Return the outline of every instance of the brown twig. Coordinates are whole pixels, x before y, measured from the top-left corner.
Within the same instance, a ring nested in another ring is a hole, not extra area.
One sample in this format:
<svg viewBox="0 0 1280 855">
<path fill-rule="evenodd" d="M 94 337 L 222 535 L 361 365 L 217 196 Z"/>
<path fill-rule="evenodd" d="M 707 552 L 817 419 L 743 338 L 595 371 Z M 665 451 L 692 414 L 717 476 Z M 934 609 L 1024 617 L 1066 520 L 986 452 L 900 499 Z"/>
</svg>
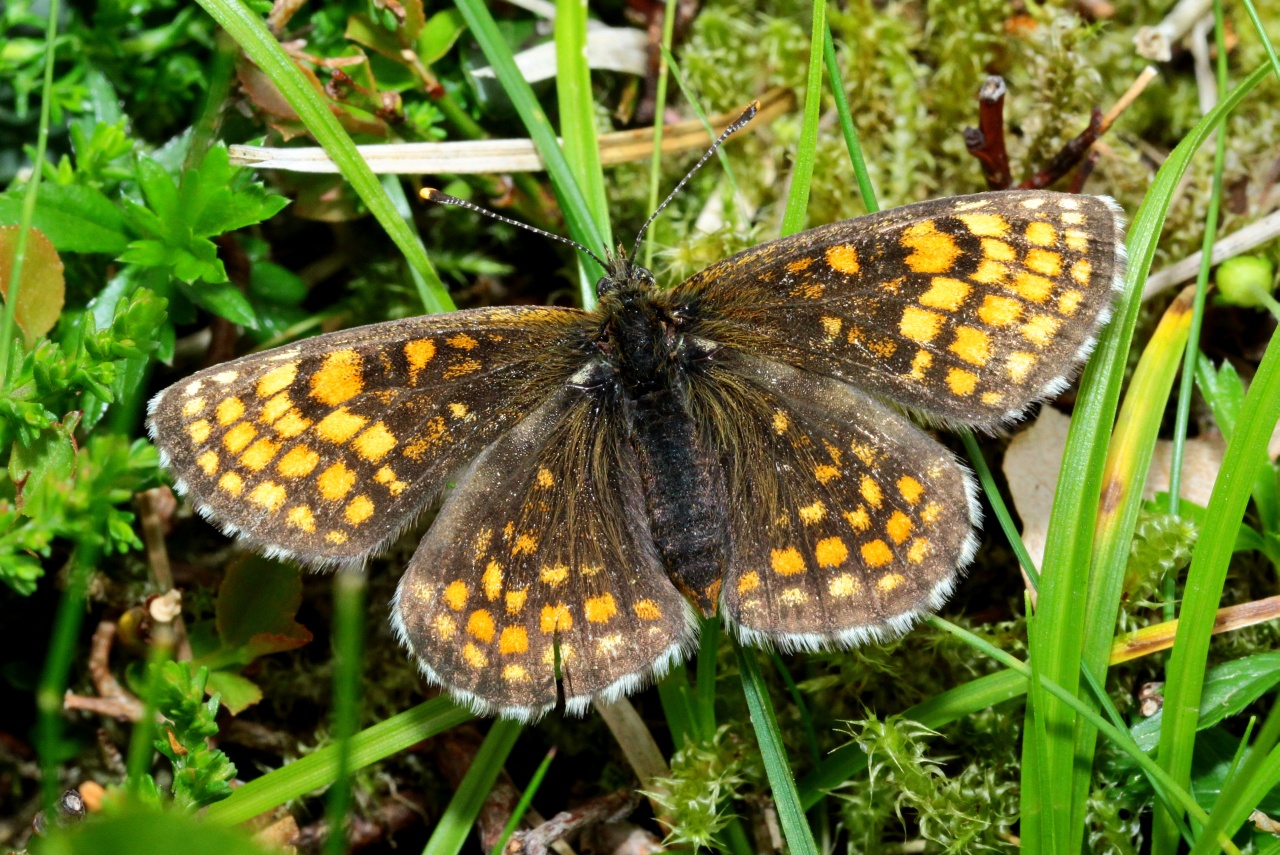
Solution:
<svg viewBox="0 0 1280 855">
<path fill-rule="evenodd" d="M 1007 89 L 1004 79 L 996 74 L 987 77 L 978 93 L 979 109 L 979 128 L 966 128 L 963 133 L 967 150 L 980 162 L 989 190 L 1006 190 L 1012 182 L 1004 136 L 1004 101 Z"/>
<path fill-rule="evenodd" d="M 1091 112 L 1089 125 L 1078 135 L 1067 142 L 1045 167 L 1032 174 L 1019 185 L 1019 189 L 1041 189 L 1049 186 L 1064 176 L 1081 161 L 1101 133 L 1103 113 L 1100 109 L 1094 108 Z"/>
<path fill-rule="evenodd" d="M 144 706 L 140 700 L 122 687 L 111 672 L 109 662 L 109 655 L 116 632 L 116 623 L 109 621 L 102 621 L 95 630 L 92 640 L 88 666 L 91 678 L 98 696 L 81 696 L 68 693 L 64 698 L 64 710 L 83 710 L 115 718 L 119 720 L 137 722 L 143 716 Z"/>
<path fill-rule="evenodd" d="M 1100 152 L 1095 148 L 1091 148 L 1073 175 L 1067 192 L 1074 194 L 1082 193 L 1085 184 L 1092 173 L 1100 156 Z"/>
<path fill-rule="evenodd" d="M 586 827 L 624 819 L 634 811 L 640 800 L 638 793 L 631 790 L 621 790 L 586 802 L 574 808 L 560 813 L 530 831 L 515 832 L 505 850 L 506 855 L 546 855 L 552 843 Z"/>
<path fill-rule="evenodd" d="M 164 593 L 175 593 L 173 574 L 165 539 L 166 529 L 177 505 L 174 495 L 166 486 L 141 492 L 136 497 L 140 513 L 140 522 L 149 566 L 153 577 Z M 181 616 L 179 595 L 176 612 L 171 618 L 153 602 L 148 603 L 152 619 L 172 624 L 176 640 L 175 650 L 177 660 L 186 661 L 192 659 L 192 652 L 184 621 Z"/>
</svg>

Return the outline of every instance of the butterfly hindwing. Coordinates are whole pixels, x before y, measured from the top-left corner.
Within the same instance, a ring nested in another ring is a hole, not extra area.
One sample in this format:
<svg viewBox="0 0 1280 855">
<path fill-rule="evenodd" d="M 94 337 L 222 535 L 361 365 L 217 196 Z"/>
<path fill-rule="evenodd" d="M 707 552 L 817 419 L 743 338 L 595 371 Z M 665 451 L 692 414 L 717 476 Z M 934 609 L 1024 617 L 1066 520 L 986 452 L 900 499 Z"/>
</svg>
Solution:
<svg viewBox="0 0 1280 855">
<path fill-rule="evenodd" d="M 151 403 L 149 426 L 181 489 L 192 496 L 200 512 L 270 552 L 316 563 L 356 562 L 383 547 L 414 519 L 448 476 L 536 406 L 578 368 L 584 357 L 573 347 L 584 314 L 568 309 L 500 308 L 419 317 L 324 335 L 206 369 L 158 394 Z"/>
<path fill-rule="evenodd" d="M 928 201 L 817 228 L 750 249 L 708 267 L 674 290 L 674 299 L 691 301 L 707 319 L 698 335 L 840 379 L 948 423 L 993 428 L 1019 415 L 1031 403 L 1057 394 L 1086 355 L 1106 318 L 1125 266 L 1120 211 L 1109 198 L 1040 191 L 1009 191 Z"/>
<path fill-rule="evenodd" d="M 943 446 L 887 406 L 841 382 L 750 355 L 722 353 L 719 366 L 708 374 L 710 382 L 695 393 L 703 413 L 732 412 L 736 416 L 726 437 L 725 419 L 709 430 L 721 437 L 730 507 L 729 558 L 720 603 L 727 620 L 746 640 L 771 642 L 787 649 L 847 645 L 901 633 L 915 614 L 941 605 L 977 545 L 971 529 L 979 523 L 974 486 L 967 470 Z"/>
<path fill-rule="evenodd" d="M 581 714 L 593 697 L 625 693 L 685 654 L 695 635 L 692 609 L 668 579 L 653 547 L 635 455 L 616 411 L 586 383 L 572 382 L 485 451 L 459 480 L 415 554 L 398 588 L 392 621 L 428 676 L 477 709 L 524 719 L 535 718 L 557 703 L 557 668 L 567 711 Z"/>
</svg>

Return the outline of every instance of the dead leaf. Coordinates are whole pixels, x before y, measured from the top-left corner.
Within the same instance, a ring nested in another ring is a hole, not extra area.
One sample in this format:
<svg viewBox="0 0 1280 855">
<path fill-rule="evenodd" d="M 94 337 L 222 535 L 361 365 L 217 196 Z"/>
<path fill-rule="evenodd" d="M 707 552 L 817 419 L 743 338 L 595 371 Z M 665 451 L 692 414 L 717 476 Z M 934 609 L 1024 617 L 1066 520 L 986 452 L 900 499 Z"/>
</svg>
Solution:
<svg viewBox="0 0 1280 855">
<path fill-rule="evenodd" d="M 49 332 L 56 323 L 64 306 L 65 296 L 64 266 L 51 241 L 33 226 L 28 232 L 15 313 L 16 323 L 23 332 L 27 347 L 32 347 L 37 339 Z M 0 296 L 8 297 L 18 236 L 19 226 L 0 227 Z"/>
</svg>

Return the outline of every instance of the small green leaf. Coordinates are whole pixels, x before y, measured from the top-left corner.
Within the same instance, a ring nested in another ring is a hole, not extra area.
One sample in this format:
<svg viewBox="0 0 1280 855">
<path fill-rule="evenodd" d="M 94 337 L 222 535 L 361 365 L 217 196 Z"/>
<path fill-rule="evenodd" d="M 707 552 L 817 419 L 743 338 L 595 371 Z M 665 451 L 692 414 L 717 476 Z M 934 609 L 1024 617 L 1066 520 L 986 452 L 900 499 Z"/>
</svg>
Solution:
<svg viewBox="0 0 1280 855">
<path fill-rule="evenodd" d="M 1209 670 L 1206 675 L 1199 713 L 1198 730 L 1209 728 L 1228 716 L 1237 714 L 1280 682 L 1280 652 L 1256 654 L 1222 664 Z M 1133 725 L 1130 731 L 1140 747 L 1147 751 L 1154 750 L 1159 741 L 1162 716 L 1161 711 Z"/>
<path fill-rule="evenodd" d="M 229 283 L 215 283 L 203 282 L 198 285 L 182 284 L 181 291 L 198 305 L 232 322 L 255 330 L 258 325 L 256 314 L 251 304 L 237 288 Z"/>
<path fill-rule="evenodd" d="M 262 700 L 263 695 L 259 686 L 250 680 L 234 672 L 223 670 L 210 671 L 205 691 L 219 696 L 221 703 L 231 714 L 236 715 Z"/>
<path fill-rule="evenodd" d="M 1275 284 L 1275 269 L 1268 257 L 1257 255 L 1244 255 L 1225 260 L 1219 267 L 1216 273 L 1216 284 L 1223 300 L 1232 305 L 1253 308 L 1265 308 Z"/>
<path fill-rule="evenodd" d="M 80 418 L 78 413 L 71 413 L 61 421 L 40 432 L 33 442 L 25 443 L 20 441 L 14 443 L 8 466 L 9 477 L 16 487 L 16 499 L 19 509 L 23 508 L 33 491 L 40 489 L 64 493 L 70 490 L 76 471 L 76 449 L 73 435 Z"/>
<path fill-rule="evenodd" d="M 466 27 L 461 14 L 456 9 L 449 9 L 435 14 L 428 20 L 417 40 L 417 52 L 421 60 L 428 65 L 435 63 L 449 52 Z"/>
<path fill-rule="evenodd" d="M 124 251 L 129 239 L 121 210 L 102 193 L 90 187 L 47 183 L 41 186 L 32 224 L 47 236 L 60 252 L 104 253 L 114 256 Z M 0 225 L 15 225 L 20 222 L 22 206 L 21 193 L 16 191 L 0 195 Z"/>
<path fill-rule="evenodd" d="M 294 620 L 302 599 L 302 585 L 299 568 L 256 556 L 246 556 L 229 568 L 220 588 L 215 608 L 219 635 L 225 648 L 242 650 L 242 663 L 270 653 L 294 649 L 310 641 L 313 635 Z"/>
</svg>

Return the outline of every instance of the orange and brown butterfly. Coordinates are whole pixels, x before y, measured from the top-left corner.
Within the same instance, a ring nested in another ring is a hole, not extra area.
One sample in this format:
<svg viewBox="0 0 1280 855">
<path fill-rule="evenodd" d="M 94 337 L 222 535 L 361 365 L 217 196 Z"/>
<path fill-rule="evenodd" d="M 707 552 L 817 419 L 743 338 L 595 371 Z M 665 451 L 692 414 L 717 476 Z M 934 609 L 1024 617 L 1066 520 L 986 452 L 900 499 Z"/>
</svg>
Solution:
<svg viewBox="0 0 1280 855">
<path fill-rule="evenodd" d="M 742 641 L 787 649 L 841 647 L 896 635 L 946 599 L 975 549 L 979 514 L 972 477 L 951 453 L 902 414 L 907 411 L 944 425 L 997 429 L 1065 387 L 1105 322 L 1125 265 L 1120 211 L 1105 197 L 1013 190 L 929 201 L 825 226 L 746 250 L 667 290 L 625 254 L 609 258 L 596 309 L 487 308 L 402 320 L 325 335 L 206 369 L 156 396 L 149 423 L 179 487 L 203 515 L 268 553 L 316 565 L 359 564 L 388 545 L 441 494 L 444 502 L 400 581 L 391 622 L 427 677 L 477 711 L 533 720 L 561 702 L 572 714 L 635 689 L 681 659 L 695 643 L 699 616 L 718 614 Z"/>
</svg>

